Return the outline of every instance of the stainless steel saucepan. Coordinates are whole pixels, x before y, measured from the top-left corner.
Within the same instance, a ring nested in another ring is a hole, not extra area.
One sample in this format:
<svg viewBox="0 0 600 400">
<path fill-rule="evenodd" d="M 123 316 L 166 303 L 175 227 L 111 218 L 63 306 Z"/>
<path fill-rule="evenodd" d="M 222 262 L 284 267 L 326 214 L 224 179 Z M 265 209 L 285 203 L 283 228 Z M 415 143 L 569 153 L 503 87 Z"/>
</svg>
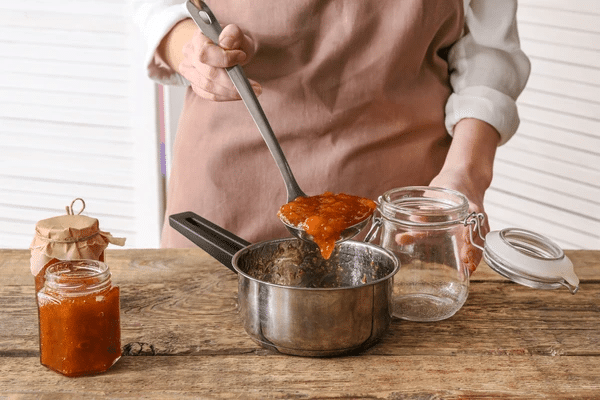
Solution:
<svg viewBox="0 0 600 400">
<path fill-rule="evenodd" d="M 323 259 L 317 246 L 313 243 L 293 238 L 278 239 L 251 244 L 192 212 L 185 212 L 170 216 L 170 225 L 220 262 L 238 274 L 238 299 L 245 330 L 252 339 L 264 347 L 286 354 L 305 356 L 335 356 L 363 351 L 377 342 L 389 327 L 392 313 L 392 291 L 393 277 L 398 270 L 398 259 L 389 251 L 369 243 L 349 241 L 338 244 L 329 260 Z"/>
</svg>

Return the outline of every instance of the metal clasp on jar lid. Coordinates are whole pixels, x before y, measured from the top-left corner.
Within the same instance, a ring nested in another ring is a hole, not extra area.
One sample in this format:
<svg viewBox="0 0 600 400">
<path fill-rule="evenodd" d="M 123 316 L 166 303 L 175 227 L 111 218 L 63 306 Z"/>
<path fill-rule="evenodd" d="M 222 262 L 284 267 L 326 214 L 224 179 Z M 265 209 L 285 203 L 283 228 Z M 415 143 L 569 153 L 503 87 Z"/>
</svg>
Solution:
<svg viewBox="0 0 600 400">
<path fill-rule="evenodd" d="M 560 247 L 547 237 L 528 230 L 516 228 L 506 228 L 502 230 L 489 232 L 484 239 L 481 233 L 481 226 L 485 217 L 482 213 L 472 213 L 464 220 L 464 225 L 469 227 L 470 242 L 477 248 L 483 251 L 483 257 L 488 266 L 501 275 L 517 283 L 530 287 L 540 289 L 553 289 L 563 286 L 567 287 L 573 295 L 579 290 L 579 280 L 574 271 L 572 262 Z M 475 230 L 484 243 L 483 247 L 476 244 L 473 237 Z"/>
</svg>

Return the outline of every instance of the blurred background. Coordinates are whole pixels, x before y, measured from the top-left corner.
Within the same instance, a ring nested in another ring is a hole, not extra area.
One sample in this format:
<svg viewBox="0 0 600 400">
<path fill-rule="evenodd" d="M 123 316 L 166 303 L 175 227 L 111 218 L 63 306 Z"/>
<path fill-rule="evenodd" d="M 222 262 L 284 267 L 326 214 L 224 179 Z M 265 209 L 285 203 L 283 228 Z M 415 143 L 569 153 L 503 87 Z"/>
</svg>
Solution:
<svg viewBox="0 0 600 400">
<path fill-rule="evenodd" d="M 127 0 L 39 0 L 26 2 L 0 1 L 0 248 L 28 248 L 39 220 L 63 214 L 74 198 L 81 197 L 87 202 L 84 214 L 100 219 L 100 229 L 127 239 L 126 248 L 158 248 L 164 213 L 165 187 L 169 172 L 170 151 L 182 102 L 183 89 L 156 85 L 147 78 L 142 63 L 141 41 L 131 21 Z M 485 199 L 492 230 L 520 226 L 544 234 L 566 249 L 600 249 L 600 0 L 519 0 L 518 20 L 522 47 L 532 61 L 532 75 L 518 103 L 522 123 L 516 136 L 498 150 L 494 179 Z"/>
</svg>

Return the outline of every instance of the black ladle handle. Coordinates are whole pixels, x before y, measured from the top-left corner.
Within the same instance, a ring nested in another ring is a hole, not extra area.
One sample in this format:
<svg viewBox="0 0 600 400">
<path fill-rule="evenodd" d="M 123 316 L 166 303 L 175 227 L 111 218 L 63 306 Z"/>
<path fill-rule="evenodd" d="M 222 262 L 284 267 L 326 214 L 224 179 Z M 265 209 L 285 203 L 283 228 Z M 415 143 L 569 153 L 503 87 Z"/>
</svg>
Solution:
<svg viewBox="0 0 600 400">
<path fill-rule="evenodd" d="M 192 212 L 185 212 L 169 216 L 169 225 L 221 263 L 231 270 L 237 273 L 232 264 L 232 259 L 235 253 L 251 244 L 243 239 Z"/>
<path fill-rule="evenodd" d="M 278 141 L 258 100 L 243 70 L 239 64 L 225 69 L 240 95 L 252 117 L 269 149 L 278 167 L 286 185 L 288 198 L 288 202 L 293 200 L 299 196 L 306 197 L 306 194 L 302 191 L 297 183 Z M 192 18 L 205 35 L 215 43 L 218 43 L 220 34 L 222 30 L 221 26 L 208 6 L 203 2 L 199 0 L 188 0 L 186 6 Z"/>
</svg>

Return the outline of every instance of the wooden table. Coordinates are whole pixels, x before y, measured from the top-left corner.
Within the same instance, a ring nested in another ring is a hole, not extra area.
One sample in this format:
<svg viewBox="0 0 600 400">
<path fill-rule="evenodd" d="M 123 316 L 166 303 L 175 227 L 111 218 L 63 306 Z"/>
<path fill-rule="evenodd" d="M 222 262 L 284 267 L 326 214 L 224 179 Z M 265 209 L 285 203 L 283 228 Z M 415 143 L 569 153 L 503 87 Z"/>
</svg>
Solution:
<svg viewBox="0 0 600 400">
<path fill-rule="evenodd" d="M 581 280 L 581 290 L 574 296 L 566 290 L 534 290 L 509 282 L 482 264 L 472 278 L 469 297 L 463 308 L 451 319 L 434 323 L 417 323 L 395 320 L 381 342 L 358 356 L 320 359 L 281 355 L 258 347 L 244 332 L 237 307 L 237 276 L 198 249 L 188 250 L 108 250 L 106 260 L 113 273 L 113 280 L 121 289 L 122 344 L 125 354 L 113 368 L 104 374 L 79 378 L 66 378 L 39 365 L 37 314 L 32 277 L 29 272 L 29 252 L 25 250 L 0 250 L 0 400 L 28 398 L 42 399 L 131 398 L 181 399 L 192 398 L 279 398 L 284 399 L 329 398 L 437 399 L 502 397 L 507 398 L 600 398 L 600 251 L 567 251 Z"/>
</svg>

